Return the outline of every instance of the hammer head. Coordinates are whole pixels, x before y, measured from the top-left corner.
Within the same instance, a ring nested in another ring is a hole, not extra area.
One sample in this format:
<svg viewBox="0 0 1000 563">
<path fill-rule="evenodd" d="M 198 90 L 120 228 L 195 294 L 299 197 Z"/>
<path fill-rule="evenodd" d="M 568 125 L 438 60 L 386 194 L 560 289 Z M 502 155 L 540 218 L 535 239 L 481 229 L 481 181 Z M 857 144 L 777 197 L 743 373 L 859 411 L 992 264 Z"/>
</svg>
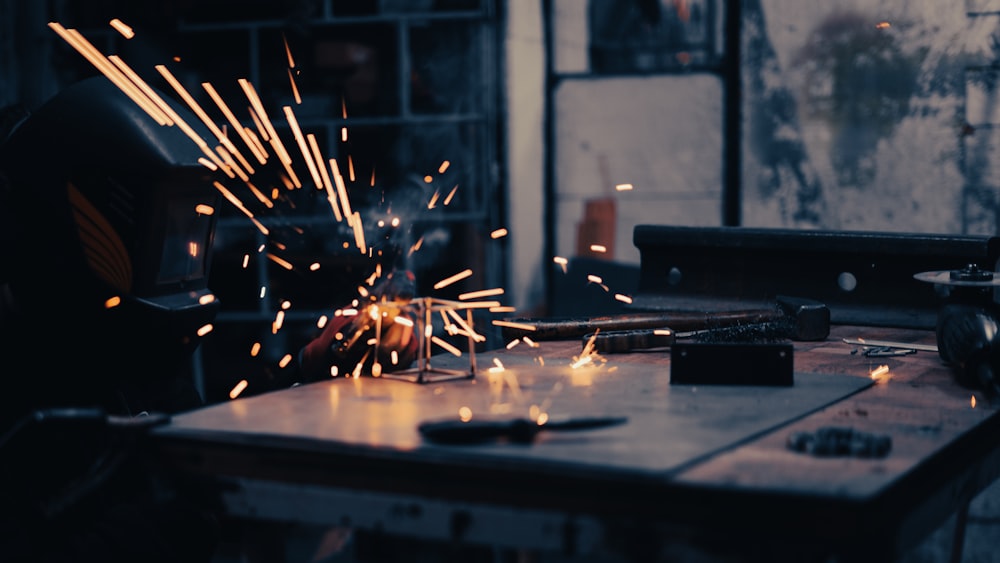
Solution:
<svg viewBox="0 0 1000 563">
<path fill-rule="evenodd" d="M 830 328 L 830 310 L 825 304 L 810 299 L 790 296 L 778 295 L 776 299 L 777 306 L 787 318 L 791 329 L 790 339 L 802 341 L 817 341 L 824 340 L 829 336 Z"/>
</svg>

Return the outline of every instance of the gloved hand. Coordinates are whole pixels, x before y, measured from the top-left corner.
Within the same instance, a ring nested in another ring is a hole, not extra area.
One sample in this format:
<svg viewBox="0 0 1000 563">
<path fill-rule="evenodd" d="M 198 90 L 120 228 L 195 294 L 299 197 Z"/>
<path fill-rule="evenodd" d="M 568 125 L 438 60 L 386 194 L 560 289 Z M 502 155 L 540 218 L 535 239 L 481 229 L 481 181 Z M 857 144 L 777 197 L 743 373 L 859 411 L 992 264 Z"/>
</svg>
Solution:
<svg viewBox="0 0 1000 563">
<path fill-rule="evenodd" d="M 358 315 L 334 316 L 318 337 L 304 347 L 299 356 L 300 369 L 307 379 L 317 379 L 332 375 L 334 366 L 338 375 L 349 375 L 360 369 L 361 373 L 378 375 L 382 372 L 389 372 L 408 368 L 418 356 L 419 340 L 416 331 L 416 314 L 409 305 L 414 294 L 415 280 L 411 272 L 405 271 L 388 275 L 372 288 L 368 296 L 359 301 Z"/>
</svg>

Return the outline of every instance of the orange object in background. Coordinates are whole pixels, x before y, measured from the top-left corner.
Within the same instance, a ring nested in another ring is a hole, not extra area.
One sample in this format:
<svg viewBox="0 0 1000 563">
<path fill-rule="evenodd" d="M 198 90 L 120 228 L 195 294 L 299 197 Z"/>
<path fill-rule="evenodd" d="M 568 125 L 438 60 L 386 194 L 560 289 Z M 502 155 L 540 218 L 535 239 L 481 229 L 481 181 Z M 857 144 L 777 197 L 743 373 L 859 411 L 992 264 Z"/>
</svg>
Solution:
<svg viewBox="0 0 1000 563">
<path fill-rule="evenodd" d="M 616 223 L 616 200 L 612 197 L 591 198 L 585 202 L 584 215 L 581 221 L 577 225 L 577 233 L 575 255 L 608 260 L 613 260 L 614 256 Z M 595 246 L 606 248 L 606 252 L 602 252 L 593 248 Z"/>
</svg>

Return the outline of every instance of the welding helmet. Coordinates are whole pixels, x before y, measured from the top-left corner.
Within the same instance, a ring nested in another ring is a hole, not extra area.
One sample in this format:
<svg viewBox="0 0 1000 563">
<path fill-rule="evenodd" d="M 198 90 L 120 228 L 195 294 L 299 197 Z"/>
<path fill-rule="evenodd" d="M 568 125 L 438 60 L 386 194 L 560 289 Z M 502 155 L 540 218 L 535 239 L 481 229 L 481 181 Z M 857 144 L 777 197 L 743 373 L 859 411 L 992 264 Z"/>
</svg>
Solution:
<svg viewBox="0 0 1000 563">
<path fill-rule="evenodd" d="M 153 367 L 170 365 L 170 360 L 192 351 L 199 341 L 198 331 L 216 316 L 219 305 L 207 288 L 207 282 L 218 192 L 212 185 L 216 173 L 198 162 L 205 154 L 196 142 L 176 125 L 161 125 L 106 77 L 97 75 L 66 88 L 19 123 L 0 147 L 0 170 L 8 193 L 6 198 L 12 220 L 11 248 L 4 249 L 7 281 L 20 312 L 33 329 L 53 331 L 108 359 L 119 358 L 128 365 L 141 358 Z M 198 133 L 199 120 L 168 96 L 159 95 Z"/>
</svg>

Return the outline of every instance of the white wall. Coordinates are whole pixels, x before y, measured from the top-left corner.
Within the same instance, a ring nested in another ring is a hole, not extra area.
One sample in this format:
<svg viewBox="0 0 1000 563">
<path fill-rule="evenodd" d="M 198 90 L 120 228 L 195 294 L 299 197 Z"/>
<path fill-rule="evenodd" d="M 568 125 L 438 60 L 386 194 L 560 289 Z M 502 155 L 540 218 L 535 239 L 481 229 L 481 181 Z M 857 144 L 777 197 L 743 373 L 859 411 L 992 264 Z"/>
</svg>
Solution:
<svg viewBox="0 0 1000 563">
<path fill-rule="evenodd" d="M 506 43 L 507 139 L 510 233 L 510 285 L 507 289 L 509 302 L 523 312 L 538 306 L 544 297 L 543 268 L 551 258 L 543 256 L 544 168 L 543 118 L 544 114 L 544 46 L 540 2 L 528 1 L 509 1 L 506 6 L 508 22 Z"/>
<path fill-rule="evenodd" d="M 555 94 L 556 146 L 550 147 L 556 160 L 556 255 L 570 258 L 575 254 L 577 233 L 587 200 L 607 197 L 616 203 L 613 234 L 597 242 L 609 247 L 605 257 L 626 264 L 639 265 L 639 255 L 631 239 L 636 224 L 715 225 L 721 224 L 721 180 L 722 89 L 718 77 L 708 74 L 592 79 L 568 78 L 560 82 Z M 544 306 L 544 269 L 551 267 L 553 256 L 544 256 L 544 46 L 541 2 L 507 0 L 507 109 L 511 254 L 510 302 L 522 312 Z M 556 25 L 556 70 L 562 74 L 588 72 L 587 2 L 580 0 L 555 0 L 554 5 Z M 616 192 L 615 184 L 632 183 L 633 191 Z"/>
</svg>

